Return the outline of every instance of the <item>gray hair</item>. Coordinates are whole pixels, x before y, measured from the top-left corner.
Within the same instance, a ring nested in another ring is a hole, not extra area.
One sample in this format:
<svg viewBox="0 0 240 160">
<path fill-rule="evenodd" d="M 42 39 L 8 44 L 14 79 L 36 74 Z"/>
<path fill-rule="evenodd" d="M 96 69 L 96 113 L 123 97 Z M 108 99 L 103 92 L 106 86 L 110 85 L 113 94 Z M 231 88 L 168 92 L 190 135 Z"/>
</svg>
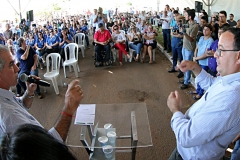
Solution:
<svg viewBox="0 0 240 160">
<path fill-rule="evenodd" d="M 7 46 L 0 44 L 0 71 L 2 71 L 5 65 L 5 61 L 2 56 L 4 53 L 9 52 L 9 48 Z"/>
</svg>

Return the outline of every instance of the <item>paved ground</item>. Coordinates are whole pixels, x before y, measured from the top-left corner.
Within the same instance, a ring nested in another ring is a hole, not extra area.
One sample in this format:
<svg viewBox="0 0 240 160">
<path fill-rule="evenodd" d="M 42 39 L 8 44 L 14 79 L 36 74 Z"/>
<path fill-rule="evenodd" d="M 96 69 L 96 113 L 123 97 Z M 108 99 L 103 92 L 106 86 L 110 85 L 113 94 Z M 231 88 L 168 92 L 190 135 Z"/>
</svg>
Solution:
<svg viewBox="0 0 240 160">
<path fill-rule="evenodd" d="M 181 95 L 184 108 L 183 111 L 184 111 L 195 102 L 188 93 L 193 88 L 186 90 L 180 90 L 178 82 L 177 73 L 171 73 L 166 72 L 170 69 L 171 64 L 167 58 L 158 50 L 156 52 L 156 62 L 153 64 L 134 62 L 126 63 L 121 67 L 115 62 L 113 66 L 97 68 L 94 67 L 92 55 L 93 51 L 93 47 L 91 45 L 91 49 L 86 50 L 84 59 L 80 53 L 79 64 L 80 68 L 79 79 L 84 92 L 84 98 L 81 103 L 94 103 L 98 104 L 121 103 L 145 102 L 147 107 L 151 132 L 152 135 L 153 147 L 137 149 L 136 159 L 141 160 L 166 160 L 169 156 L 175 147 L 175 140 L 174 135 L 170 127 L 170 120 L 172 115 L 166 104 L 169 93 L 175 90 L 179 90 Z M 39 99 L 35 98 L 32 109 L 30 111 L 40 122 L 45 127 L 48 129 L 53 126 L 61 112 L 64 101 L 64 95 L 67 88 L 65 87 L 59 87 L 60 95 L 56 95 L 52 87 L 49 87 L 44 95 L 44 99 Z M 87 155 L 84 149 L 78 148 L 73 150 L 74 154 L 80 159 L 88 159 Z M 70 73 L 67 68 L 67 78 L 62 78 L 64 82 L 68 83 L 75 78 L 74 72 Z M 117 154 L 117 159 L 130 159 L 130 154 Z M 46 72 L 46 69 L 40 71 L 40 77 L 44 77 L 41 75 Z M 61 67 L 61 73 L 63 76 L 63 71 Z"/>
</svg>

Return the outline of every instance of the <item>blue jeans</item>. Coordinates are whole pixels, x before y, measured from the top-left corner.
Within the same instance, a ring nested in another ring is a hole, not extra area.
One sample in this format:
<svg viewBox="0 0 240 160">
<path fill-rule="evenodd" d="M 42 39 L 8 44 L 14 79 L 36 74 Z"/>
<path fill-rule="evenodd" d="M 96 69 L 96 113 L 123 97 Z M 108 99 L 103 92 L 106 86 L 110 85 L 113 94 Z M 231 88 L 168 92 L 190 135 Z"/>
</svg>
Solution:
<svg viewBox="0 0 240 160">
<path fill-rule="evenodd" d="M 140 54 L 142 46 L 142 43 L 138 43 L 137 45 L 133 43 L 130 43 L 129 45 L 129 49 L 130 48 L 136 51 L 136 54 Z"/>
<path fill-rule="evenodd" d="M 240 140 L 239 140 L 237 141 L 236 141 L 233 151 L 231 155 L 231 159 L 229 160 L 239 160 L 240 158 Z"/>
<path fill-rule="evenodd" d="M 204 94 L 204 91 L 199 84 L 198 82 L 196 91 L 200 97 L 201 96 Z M 202 69 L 205 69 L 203 70 L 208 71 L 209 67 L 207 66 L 200 65 Z"/>
<path fill-rule="evenodd" d="M 192 61 L 194 53 L 194 52 L 188 50 L 183 47 L 182 50 L 182 52 L 183 60 L 187 60 Z M 191 75 L 191 71 L 187 71 L 186 73 L 185 71 L 184 78 L 184 84 L 188 85 L 190 82 Z"/>
<path fill-rule="evenodd" d="M 170 34 L 171 30 L 169 29 L 162 29 L 164 42 L 164 47 L 165 49 L 169 49 L 170 51 L 171 47 L 171 43 Z"/>
<path fill-rule="evenodd" d="M 177 60 L 179 59 L 180 63 L 183 59 L 182 54 L 182 47 L 176 48 L 177 47 L 172 47 L 172 54 L 173 58 L 172 56 L 173 64 L 172 70 L 173 68 L 174 70 L 177 64 Z"/>
</svg>

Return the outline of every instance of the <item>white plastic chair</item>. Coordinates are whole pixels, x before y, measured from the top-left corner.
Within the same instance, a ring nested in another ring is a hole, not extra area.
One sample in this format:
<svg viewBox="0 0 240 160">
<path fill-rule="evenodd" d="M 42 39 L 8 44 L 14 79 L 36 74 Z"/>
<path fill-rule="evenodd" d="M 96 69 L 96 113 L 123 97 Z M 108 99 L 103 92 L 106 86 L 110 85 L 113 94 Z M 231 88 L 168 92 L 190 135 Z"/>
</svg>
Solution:
<svg viewBox="0 0 240 160">
<path fill-rule="evenodd" d="M 82 57 L 84 57 L 85 43 L 85 34 L 83 33 L 77 33 L 74 37 L 74 41 L 78 46 L 78 48 L 80 48 L 82 53 Z"/>
<path fill-rule="evenodd" d="M 155 49 L 157 48 L 153 49 L 152 48 L 152 53 L 153 61 L 155 61 Z M 140 57 L 142 61 L 142 52 L 140 52 Z"/>
<path fill-rule="evenodd" d="M 155 18 L 153 20 L 153 26 L 159 27 L 158 26 L 159 19 Z"/>
<path fill-rule="evenodd" d="M 62 87 L 63 86 L 61 77 L 59 73 L 60 69 L 60 65 L 61 57 L 59 53 L 50 53 L 46 58 L 47 71 L 44 75 L 44 78 L 48 80 L 51 80 L 55 91 L 57 95 L 59 94 L 58 83 L 57 84 L 57 79 L 60 78 L 61 82 Z M 50 66 L 50 57 L 51 59 L 51 69 Z"/>
<path fill-rule="evenodd" d="M 63 63 L 64 75 L 66 79 L 66 77 L 65 66 L 69 66 L 69 69 L 71 73 L 71 67 L 72 65 L 75 73 L 75 76 L 78 77 L 78 72 L 80 72 L 80 69 L 78 63 L 78 45 L 75 43 L 71 43 L 67 44 L 64 48 L 65 56 L 65 61 Z M 69 57 L 67 54 L 67 48 L 69 48 Z"/>
</svg>

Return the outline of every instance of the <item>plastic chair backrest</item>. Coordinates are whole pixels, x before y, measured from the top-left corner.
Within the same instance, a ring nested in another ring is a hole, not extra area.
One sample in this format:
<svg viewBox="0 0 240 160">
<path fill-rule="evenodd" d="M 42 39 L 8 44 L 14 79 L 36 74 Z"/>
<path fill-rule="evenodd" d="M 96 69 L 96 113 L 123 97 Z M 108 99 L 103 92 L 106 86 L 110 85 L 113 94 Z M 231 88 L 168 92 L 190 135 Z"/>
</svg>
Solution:
<svg viewBox="0 0 240 160">
<path fill-rule="evenodd" d="M 61 57 L 59 53 L 49 53 L 51 54 L 47 55 L 46 60 L 47 69 L 47 73 L 50 72 L 56 72 L 59 73 L 60 65 Z M 52 62 L 51 65 L 51 71 L 50 70 L 50 57 Z"/>
<path fill-rule="evenodd" d="M 74 42 L 79 45 L 84 45 L 85 38 L 85 34 L 83 33 L 77 33 L 74 37 Z"/>
<path fill-rule="evenodd" d="M 78 45 L 75 43 L 71 43 L 67 44 L 64 48 L 65 56 L 65 60 L 75 59 L 78 60 Z M 68 56 L 67 52 L 68 53 L 69 50 L 69 56 Z"/>
</svg>

